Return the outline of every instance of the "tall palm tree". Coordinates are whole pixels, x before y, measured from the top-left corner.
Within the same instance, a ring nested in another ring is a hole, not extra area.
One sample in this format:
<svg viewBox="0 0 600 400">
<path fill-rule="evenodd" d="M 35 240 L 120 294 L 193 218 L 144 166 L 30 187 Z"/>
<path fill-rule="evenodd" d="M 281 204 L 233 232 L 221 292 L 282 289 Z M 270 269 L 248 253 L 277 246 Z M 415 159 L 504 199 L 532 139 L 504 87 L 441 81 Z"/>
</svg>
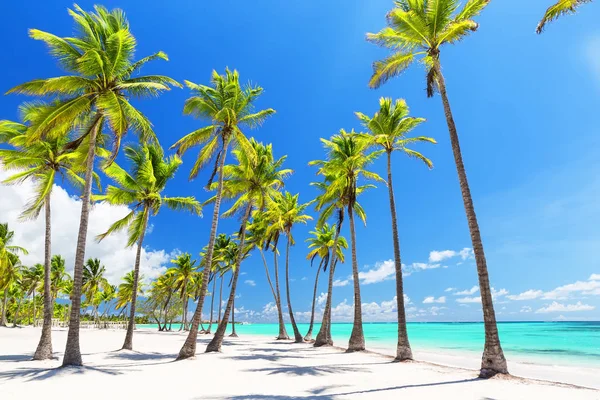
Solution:
<svg viewBox="0 0 600 400">
<path fill-rule="evenodd" d="M 185 253 L 170 261 L 176 266 L 171 268 L 174 274 L 176 286 L 175 290 L 179 291 L 183 306 L 182 321 L 180 329 L 187 330 L 187 311 L 190 294 L 188 289 L 193 283 L 196 267 L 196 260 L 192 260 L 190 253 Z"/>
<path fill-rule="evenodd" d="M 2 318 L 0 321 L 0 326 L 6 326 L 6 316 L 8 296 L 8 291 L 18 273 L 18 268 L 20 264 L 19 253 L 28 254 L 26 249 L 12 244 L 14 237 L 14 231 L 10 230 L 7 223 L 0 223 L 0 291 L 4 289 L 4 300 L 3 305 Z"/>
<path fill-rule="evenodd" d="M 130 315 L 126 336 L 122 349 L 132 350 L 132 343 L 135 320 L 135 313 L 137 293 L 136 287 L 138 283 L 141 252 L 150 214 L 156 215 L 164 203 L 168 208 L 178 211 L 183 210 L 201 216 L 201 205 L 194 197 L 167 197 L 162 194 L 167 184 L 174 176 L 182 162 L 178 155 L 166 158 L 159 144 L 145 144 L 138 146 L 127 146 L 124 153 L 131 164 L 131 175 L 115 163 L 105 169 L 105 173 L 120 186 L 108 186 L 106 195 L 93 196 L 94 200 L 103 200 L 113 205 L 131 205 L 132 211 L 121 219 L 113 223 L 106 232 L 96 237 L 100 241 L 113 233 L 127 228 L 129 236 L 127 247 L 137 245 L 134 269 L 134 283 L 131 300 Z"/>
<path fill-rule="evenodd" d="M 326 192 L 335 197 L 346 207 L 349 221 L 352 256 L 352 272 L 354 288 L 354 319 L 353 328 L 349 342 L 348 351 L 361 351 L 365 349 L 364 336 L 362 324 L 362 308 L 359 279 L 354 218 L 355 212 L 366 225 L 366 215 L 363 208 L 356 201 L 357 197 L 365 188 L 358 185 L 359 179 L 363 178 L 368 180 L 383 181 L 377 174 L 366 169 L 383 151 L 375 151 L 369 154 L 367 152 L 371 145 L 368 135 L 358 134 L 353 131 L 349 133 L 341 129 L 339 134 L 334 136 L 329 140 L 321 139 L 328 153 L 328 161 L 314 161 L 310 164 L 320 166 L 319 174 L 330 177 L 329 187 Z"/>
<path fill-rule="evenodd" d="M 291 231 L 294 224 L 301 223 L 305 223 L 313 218 L 308 215 L 303 213 L 311 203 L 298 204 L 299 194 L 293 195 L 287 191 L 282 194 L 275 197 L 269 205 L 267 212 L 269 219 L 272 223 L 269 228 L 270 231 L 280 232 L 286 235 L 286 295 L 290 320 L 294 333 L 295 342 L 299 343 L 303 342 L 303 338 L 296 324 L 291 302 L 289 274 L 289 258 L 290 246 L 295 243 Z"/>
<path fill-rule="evenodd" d="M 0 326 L 7 326 L 7 319 L 8 299 L 16 296 L 16 287 L 20 284 L 22 267 L 19 256 L 12 252 L 8 252 L 5 256 L 4 266 L 0 272 L 0 291 L 3 291 L 3 298 L 2 317 L 0 321 Z M 16 325 L 16 319 L 13 319 L 14 325 Z"/>
<path fill-rule="evenodd" d="M 434 139 L 425 136 L 411 137 L 406 136 L 411 130 L 426 120 L 409 116 L 409 107 L 404 99 L 396 100 L 393 104 L 391 98 L 380 98 L 380 107 L 373 117 L 357 112 L 357 116 L 369 131 L 374 145 L 383 149 L 387 157 L 387 182 L 391 214 L 392 233 L 396 279 L 396 289 L 398 324 L 398 336 L 396 360 L 403 361 L 412 359 L 412 353 L 407 333 L 402 271 L 398 228 L 392 176 L 392 169 L 391 160 L 392 152 L 397 151 L 423 162 L 432 169 L 432 162 L 419 152 L 406 147 L 411 144 L 422 142 L 437 143 Z"/>
<path fill-rule="evenodd" d="M 197 305 L 192 321 L 190 332 L 176 359 L 185 359 L 195 355 L 197 335 L 205 296 L 207 291 L 209 274 L 212 270 L 213 255 L 221 203 L 223 180 L 223 169 L 228 150 L 230 145 L 243 149 L 251 155 L 252 147 L 240 127 L 258 127 L 271 115 L 276 112 L 271 108 L 255 112 L 254 103 L 264 90 L 260 86 L 244 85 L 240 84 L 238 71 L 226 69 L 225 74 L 221 76 L 214 70 L 211 79 L 211 86 L 199 85 L 186 80 L 186 84 L 195 94 L 187 100 L 184 107 L 184 113 L 211 121 L 211 124 L 190 133 L 179 140 L 171 147 L 177 149 L 177 154 L 182 155 L 190 148 L 199 145 L 203 146 L 190 173 L 190 179 L 194 179 L 202 167 L 209 163 L 216 153 L 213 169 L 213 173 L 209 182 L 209 187 L 215 174 L 219 176 L 212 218 L 210 235 L 206 253 L 207 259 Z"/>
<path fill-rule="evenodd" d="M 311 267 L 315 258 L 319 256 L 320 260 L 317 270 L 315 280 L 311 313 L 311 317 L 308 331 L 304 338 L 305 341 L 310 341 L 312 338 L 312 334 L 314 322 L 315 309 L 319 275 L 321 268 L 325 273 L 334 247 L 336 234 L 336 230 L 335 226 L 331 226 L 325 222 L 321 227 L 317 226 L 314 231 L 309 232 L 312 236 L 307 239 L 310 250 L 306 258 L 311 261 Z M 336 260 L 343 263 L 345 261 L 343 250 L 348 248 L 347 241 L 343 236 L 337 237 L 336 254 Z"/>
<path fill-rule="evenodd" d="M 250 143 L 252 151 L 240 148 L 232 152 L 237 161 L 237 165 L 227 165 L 223 170 L 223 197 L 236 200 L 230 209 L 223 214 L 224 218 L 243 212 L 241 226 L 239 232 L 239 241 L 237 258 L 233 267 L 233 276 L 230 293 L 222 320 L 219 325 L 214 337 L 207 347 L 206 352 L 220 351 L 222 343 L 235 297 L 241 262 L 247 254 L 248 249 L 245 243 L 246 227 L 254 208 L 262 212 L 278 193 L 279 189 L 283 186 L 283 180 L 293 172 L 288 169 L 282 169 L 286 156 L 276 159 L 274 158 L 271 144 L 265 146 L 251 138 Z M 214 197 L 208 201 L 215 201 Z"/>
<path fill-rule="evenodd" d="M 93 310 L 92 314 L 97 321 L 97 315 L 99 303 L 95 303 L 96 295 L 102 290 L 106 289 L 109 285 L 107 280 L 104 276 L 105 271 L 105 267 L 98 258 L 93 259 L 89 258 L 84 266 L 82 291 L 86 299 L 86 303 L 92 306 Z"/>
<path fill-rule="evenodd" d="M 40 264 L 37 264 L 23 271 L 23 283 L 25 287 L 25 293 L 27 296 L 31 296 L 32 300 L 32 319 L 32 323 L 35 327 L 36 323 L 36 319 L 37 315 L 36 310 L 36 291 L 41 285 L 44 279 L 44 265 Z M 48 289 L 48 294 L 51 299 L 50 292 Z"/>
<path fill-rule="evenodd" d="M 30 36 L 47 44 L 51 53 L 70 75 L 30 81 L 11 89 L 8 93 L 20 93 L 29 95 L 53 97 L 57 100 L 28 129 L 29 143 L 41 138 L 64 136 L 75 129 L 77 136 L 68 147 L 78 147 L 85 139 L 90 143 L 85 164 L 85 174 L 80 223 L 75 257 L 73 299 L 66 347 L 63 365 L 82 365 L 79 342 L 79 326 L 82 278 L 89 213 L 90 199 L 97 139 L 105 126 L 109 129 L 113 138 L 114 148 L 108 164 L 116 157 L 122 138 L 128 130 L 137 131 L 143 141 L 156 139 L 150 121 L 137 109 L 130 104 L 128 96 L 151 97 L 170 89 L 170 85 L 181 86 L 169 77 L 157 75 L 132 77 L 146 62 L 159 58 L 167 61 L 167 55 L 160 51 L 133 63 L 136 41 L 129 28 L 129 24 L 122 9 L 109 10 L 101 6 L 94 6 L 95 12 L 87 12 L 76 6 L 68 12 L 74 19 L 76 36 L 63 38 L 34 28 L 29 31 Z"/>
<path fill-rule="evenodd" d="M 558 0 L 558 2 L 549 7 L 546 11 L 543 17 L 536 28 L 536 32 L 541 35 L 547 23 L 552 21 L 564 15 L 576 13 L 578 7 L 585 3 L 589 3 L 593 0 Z"/>
<path fill-rule="evenodd" d="M 367 39 L 380 45 L 391 49 L 394 53 L 386 59 L 374 63 L 374 73 L 369 84 L 373 88 L 378 87 L 390 78 L 398 75 L 406 69 L 419 57 L 427 70 L 427 95 L 432 98 L 437 88 L 441 95 L 451 143 L 476 261 L 485 327 L 485 343 L 480 375 L 484 378 L 500 373 L 508 373 L 506 362 L 500 343 L 493 304 L 485 255 L 466 173 L 462 157 L 458 135 L 447 94 L 445 81 L 440 62 L 440 50 L 443 45 L 456 43 L 478 28 L 478 24 L 473 20 L 488 4 L 490 0 L 468 0 L 460 10 L 458 0 L 399 0 L 396 7 L 388 13 L 388 27 L 375 34 L 367 34 Z"/>
</svg>

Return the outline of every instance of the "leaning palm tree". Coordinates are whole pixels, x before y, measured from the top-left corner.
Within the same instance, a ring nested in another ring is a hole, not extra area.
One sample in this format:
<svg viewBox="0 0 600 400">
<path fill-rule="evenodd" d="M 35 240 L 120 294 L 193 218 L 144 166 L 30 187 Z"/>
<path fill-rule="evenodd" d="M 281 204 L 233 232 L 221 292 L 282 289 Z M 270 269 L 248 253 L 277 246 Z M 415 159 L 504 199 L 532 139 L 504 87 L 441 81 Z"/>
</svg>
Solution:
<svg viewBox="0 0 600 400">
<path fill-rule="evenodd" d="M 245 241 L 247 224 L 253 209 L 263 211 L 277 194 L 279 189 L 283 186 L 283 180 L 293 171 L 281 168 L 287 156 L 277 159 L 273 158 L 272 145 L 264 145 L 251 138 L 250 145 L 252 150 L 249 152 L 242 148 L 232 151 L 237 161 L 237 165 L 227 165 L 223 170 L 223 197 L 236 200 L 230 209 L 223 214 L 224 217 L 230 217 L 242 212 L 242 221 L 238 235 L 239 241 L 237 258 L 233 267 L 233 277 L 229 296 L 223 317 L 212 340 L 207 347 L 206 352 L 220 351 L 222 343 L 235 297 L 241 262 L 247 254 L 247 248 Z M 208 201 L 215 201 L 214 197 Z"/>
<path fill-rule="evenodd" d="M 589 3 L 593 0 L 559 0 L 557 3 L 549 7 L 546 11 L 543 17 L 536 28 L 536 32 L 541 35 L 547 23 L 552 21 L 564 15 L 572 14 L 576 13 L 577 8 L 585 3 Z"/>
<path fill-rule="evenodd" d="M 309 243 L 308 247 L 310 250 L 306 258 L 311 261 L 311 267 L 315 258 L 319 256 L 320 260 L 317 270 L 315 280 L 311 313 L 311 317 L 308 331 L 304 338 L 305 341 L 309 341 L 312 339 L 317 291 L 318 287 L 318 280 L 321 269 L 326 272 L 327 268 L 334 246 L 336 235 L 336 230 L 335 226 L 331 226 L 325 222 L 321 227 L 317 226 L 314 231 L 309 232 L 312 236 L 307 239 Z M 348 248 L 347 241 L 343 236 L 337 237 L 336 254 L 336 261 L 345 262 L 343 250 Z"/>
<path fill-rule="evenodd" d="M 95 302 L 97 294 L 102 290 L 106 289 L 109 285 L 107 279 L 103 276 L 106 270 L 105 267 L 98 258 L 89 258 L 84 266 L 82 291 L 86 299 L 86 304 L 91 305 L 93 308 L 92 314 L 97 321 L 97 315 L 99 303 Z"/>
<path fill-rule="evenodd" d="M 290 246 L 295 243 L 291 231 L 294 224 L 301 223 L 305 223 L 313 218 L 308 215 L 303 213 L 312 202 L 301 204 L 298 203 L 299 194 L 293 195 L 287 191 L 275 197 L 270 203 L 267 212 L 268 219 L 272 222 L 268 230 L 279 235 L 280 232 L 286 235 L 286 292 L 287 302 L 290 320 L 294 333 L 295 343 L 303 343 L 303 338 L 296 324 L 291 302 L 289 274 L 289 260 Z"/>
<path fill-rule="evenodd" d="M 78 134 L 68 147 L 76 148 L 86 140 L 90 143 L 85 164 L 85 174 L 80 223 L 75 256 L 73 298 L 67 341 L 63 365 L 82 365 L 79 342 L 79 327 L 82 277 L 89 215 L 90 199 L 97 139 L 106 126 L 113 136 L 114 148 L 108 164 L 117 156 L 122 137 L 130 130 L 136 131 L 143 141 L 156 139 L 150 121 L 137 109 L 130 104 L 129 96 L 151 97 L 169 89 L 171 85 L 180 86 L 177 82 L 168 77 L 157 75 L 132 77 L 145 63 L 158 58 L 166 60 L 167 56 L 161 51 L 133 63 L 136 42 L 123 11 L 118 8 L 110 11 L 100 6 L 95 6 L 95 12 L 86 12 L 76 5 L 74 10 L 69 10 L 69 14 L 73 17 L 77 32 L 75 37 L 61 37 L 35 29 L 29 31 L 30 36 L 47 44 L 51 53 L 70 75 L 30 81 L 13 88 L 8 92 L 39 96 L 53 97 L 57 100 L 27 130 L 30 144 L 42 138 L 64 136 L 73 130 Z"/>
<path fill-rule="evenodd" d="M 364 223 L 366 223 L 366 215 L 364 209 L 356 201 L 358 195 L 365 188 L 358 185 L 360 178 L 378 181 L 384 181 L 380 176 L 366 169 L 381 154 L 382 150 L 367 153 L 371 145 L 371 140 L 367 135 L 341 130 L 339 134 L 334 136 L 329 140 L 321 139 L 328 154 L 328 161 L 314 161 L 310 164 L 320 166 L 318 173 L 330 179 L 329 186 L 326 190 L 326 196 L 337 197 L 339 202 L 345 206 L 349 218 L 352 259 L 352 272 L 354 288 L 354 319 L 353 328 L 349 342 L 348 351 L 361 351 L 365 349 L 364 336 L 362 324 L 362 308 L 359 279 L 354 218 L 355 212 Z"/>
<path fill-rule="evenodd" d="M 392 50 L 393 54 L 386 59 L 374 63 L 374 73 L 368 85 L 376 89 L 390 78 L 398 75 L 405 70 L 419 57 L 427 70 L 427 96 L 432 97 L 437 89 L 440 92 L 450 136 L 450 140 L 454 157 L 476 261 L 484 319 L 485 333 L 485 344 L 480 373 L 480 377 L 489 377 L 499 373 L 508 373 L 506 362 L 500 343 L 493 304 L 485 255 L 459 143 L 458 135 L 447 94 L 445 81 L 440 62 L 440 50 L 443 45 L 456 43 L 478 28 L 478 24 L 473 20 L 488 4 L 490 0 L 469 0 L 460 10 L 458 0 L 398 0 L 394 9 L 388 13 L 388 27 L 375 34 L 367 34 L 368 40 Z"/>
<path fill-rule="evenodd" d="M 416 118 L 408 116 L 409 110 L 406 100 L 400 99 L 393 103 L 391 98 L 380 98 L 380 107 L 373 117 L 357 112 L 356 115 L 370 132 L 372 141 L 374 145 L 383 149 L 387 156 L 387 182 L 391 214 L 392 233 L 396 279 L 396 289 L 398 324 L 398 335 L 396 359 L 402 361 L 412 359 L 412 353 L 407 333 L 403 283 L 398 228 L 393 185 L 391 160 L 392 152 L 397 151 L 421 161 L 431 168 L 433 163 L 419 152 L 406 147 L 412 144 L 422 142 L 437 143 L 434 139 L 425 136 L 411 137 L 405 136 L 414 128 L 426 120 L 422 118 Z"/>
<path fill-rule="evenodd" d="M 189 287 L 194 284 L 194 279 L 196 267 L 196 260 L 192 260 L 190 253 L 185 253 L 180 255 L 170 262 L 176 266 L 171 268 L 172 272 L 173 272 L 176 286 L 174 290 L 179 291 L 180 297 L 183 303 L 182 321 L 180 329 L 187 330 L 187 311 L 190 293 L 188 291 Z"/>
<path fill-rule="evenodd" d="M 214 306 L 214 302 L 216 293 L 217 273 L 223 260 L 223 253 L 227 248 L 231 242 L 231 238 L 225 234 L 220 234 L 216 237 L 211 266 L 212 270 L 208 274 L 209 284 L 212 280 L 213 286 L 212 291 L 210 295 L 211 299 L 208 329 L 204 330 L 204 334 L 210 334 L 212 329 Z M 201 253 L 202 260 L 200 265 L 204 268 L 206 268 L 206 250 Z M 203 279 L 203 274 L 198 279 Z M 201 286 L 198 290 L 201 290 Z"/>
<path fill-rule="evenodd" d="M 131 163 L 131 175 L 115 163 L 105 169 L 105 173 L 120 186 L 109 186 L 105 195 L 93 196 L 93 200 L 103 200 L 113 205 L 131 205 L 132 211 L 121 219 L 113 223 L 105 233 L 98 235 L 97 239 L 101 241 L 109 235 L 127 228 L 129 237 L 127 247 L 137 246 L 136 257 L 134 267 L 134 284 L 132 293 L 129 322 L 125 339 L 122 349 L 132 350 L 133 333 L 135 322 L 135 313 L 137 294 L 136 287 L 139 281 L 139 269 L 144 239 L 150 214 L 156 216 L 163 204 L 173 210 L 179 211 L 183 210 L 201 216 L 201 205 L 194 197 L 167 197 L 162 194 L 167 184 L 174 176 L 182 162 L 178 155 L 166 158 L 159 144 L 144 144 L 139 146 L 127 146 L 124 151 L 127 158 Z"/>
<path fill-rule="evenodd" d="M 199 145 L 203 146 L 190 173 L 190 179 L 195 179 L 201 168 L 211 161 L 216 152 L 212 175 L 208 187 L 216 174 L 218 177 L 217 193 L 214 204 L 209 241 L 206 253 L 207 263 L 205 268 L 197 305 L 192 321 L 189 334 L 176 359 L 185 359 L 195 355 L 198 327 L 200 322 L 204 300 L 207 290 L 210 273 L 212 269 L 214 247 L 218 224 L 222 194 L 223 178 L 223 169 L 228 150 L 231 145 L 245 150 L 252 156 L 252 147 L 240 127 L 246 126 L 250 128 L 260 126 L 268 117 L 276 112 L 272 109 L 267 109 L 255 112 L 254 103 L 264 90 L 258 86 L 244 85 L 240 84 L 238 71 L 226 69 L 225 75 L 220 75 L 214 70 L 211 79 L 211 86 L 199 85 L 186 80 L 186 84 L 195 94 L 187 100 L 184 107 L 184 113 L 208 120 L 211 124 L 190 133 L 179 140 L 171 147 L 177 149 L 177 154 L 182 155 L 190 148 Z"/>
<path fill-rule="evenodd" d="M 137 290 L 137 294 L 135 298 L 145 293 L 143 291 L 144 289 L 142 284 L 143 278 L 143 274 L 138 277 L 137 284 L 134 278 L 134 272 L 133 270 L 126 273 L 122 278 L 121 284 L 119 284 L 117 293 L 116 294 L 116 300 L 115 309 L 124 311 L 134 297 L 134 283 Z"/>
</svg>

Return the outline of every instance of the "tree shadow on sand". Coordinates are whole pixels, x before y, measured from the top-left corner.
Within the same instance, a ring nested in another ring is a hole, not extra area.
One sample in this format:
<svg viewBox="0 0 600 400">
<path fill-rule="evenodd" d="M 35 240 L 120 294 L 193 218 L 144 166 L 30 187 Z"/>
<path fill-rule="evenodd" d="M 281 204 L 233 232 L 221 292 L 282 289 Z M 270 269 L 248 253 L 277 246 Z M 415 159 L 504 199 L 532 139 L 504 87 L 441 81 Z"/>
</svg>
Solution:
<svg viewBox="0 0 600 400">
<path fill-rule="evenodd" d="M 33 354 L 18 354 L 16 355 L 0 355 L 0 361 L 3 362 L 13 362 L 28 361 L 32 360 L 33 356 Z"/>
<path fill-rule="evenodd" d="M 329 365 L 313 366 L 315 365 L 307 366 L 282 365 L 282 366 L 252 369 L 246 370 L 250 372 L 263 372 L 272 375 L 285 374 L 299 376 L 321 376 L 329 374 L 351 372 L 361 371 L 364 372 L 370 372 L 370 371 L 348 365 Z"/>
<path fill-rule="evenodd" d="M 16 378 L 27 378 L 24 380 L 28 381 L 45 380 L 51 378 L 60 376 L 77 375 L 93 372 L 98 372 L 109 375 L 119 375 L 123 373 L 120 370 L 88 366 L 82 366 L 78 367 L 70 367 L 46 368 L 20 368 L 8 371 L 0 371 L 0 381 Z"/>
</svg>

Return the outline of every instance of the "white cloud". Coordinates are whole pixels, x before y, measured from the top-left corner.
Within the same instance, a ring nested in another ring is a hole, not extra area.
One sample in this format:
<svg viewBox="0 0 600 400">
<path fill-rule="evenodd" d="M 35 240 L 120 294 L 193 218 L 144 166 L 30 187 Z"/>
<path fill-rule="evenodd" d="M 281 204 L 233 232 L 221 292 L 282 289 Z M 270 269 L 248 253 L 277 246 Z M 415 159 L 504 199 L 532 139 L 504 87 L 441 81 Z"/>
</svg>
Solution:
<svg viewBox="0 0 600 400">
<path fill-rule="evenodd" d="M 495 290 L 492 286 L 491 291 L 493 300 L 494 299 L 507 295 L 509 292 L 505 289 Z"/>
<path fill-rule="evenodd" d="M 247 274 L 247 272 L 240 272 L 241 277 L 242 276 Z"/>
<path fill-rule="evenodd" d="M 269 302 L 263 307 L 262 314 L 266 316 L 276 316 L 277 314 L 277 308 L 274 302 Z"/>
<path fill-rule="evenodd" d="M 544 293 L 543 299 L 557 300 L 558 299 L 565 299 L 569 298 L 571 294 L 599 295 L 600 295 L 600 281 L 592 280 L 587 281 L 578 281 L 574 283 L 561 286 L 551 291 Z"/>
<path fill-rule="evenodd" d="M 395 264 L 393 260 L 388 260 L 376 263 L 375 267 L 369 270 L 359 272 L 359 279 L 362 284 L 365 285 L 381 282 L 387 280 L 393 279 L 395 275 Z"/>
<path fill-rule="evenodd" d="M 595 306 L 584 304 L 578 302 L 575 304 L 562 304 L 555 301 L 548 306 L 538 309 L 535 313 L 541 313 L 564 312 L 590 311 L 595 309 Z"/>
<path fill-rule="evenodd" d="M 446 297 L 444 296 L 442 296 L 436 299 L 434 296 L 428 296 L 430 297 L 426 297 L 423 301 L 424 304 L 428 304 L 437 303 L 442 304 L 446 302 Z"/>
<path fill-rule="evenodd" d="M 596 281 L 600 280 L 600 274 L 592 274 L 589 279 L 591 281 Z"/>
<path fill-rule="evenodd" d="M 431 251 L 429 257 L 429 263 L 438 263 L 445 260 L 459 256 L 463 261 L 469 258 L 473 258 L 473 252 L 471 248 L 464 248 L 459 251 L 449 250 L 435 251 Z"/>
<path fill-rule="evenodd" d="M 113 284 L 118 284 L 123 276 L 132 269 L 135 261 L 136 248 L 125 248 L 127 237 L 127 231 L 115 233 L 99 243 L 94 240 L 95 236 L 106 231 L 113 222 L 129 213 L 130 209 L 124 206 L 111 206 L 104 203 L 94 204 L 90 211 L 85 258 L 99 258 L 106 267 L 106 277 Z M 8 186 L 0 185 L 0 221 L 9 223 L 10 228 L 15 231 L 14 243 L 26 248 L 30 254 L 21 257 L 24 264 L 28 265 L 43 262 L 45 224 L 43 214 L 35 221 L 19 221 L 18 218 L 26 203 L 33 197 L 34 191 L 32 182 L 28 181 L 20 185 Z M 62 187 L 55 185 L 51 196 L 52 218 L 52 254 L 61 254 L 66 260 L 67 271 L 72 274 L 73 270 L 75 250 L 79 225 L 81 202 L 77 197 L 69 195 Z M 142 248 L 140 270 L 146 281 L 153 279 L 163 273 L 172 258 L 179 254 L 178 250 L 151 249 L 147 246 Z M 0 168 L 0 181 L 5 179 L 11 174 Z"/>
<path fill-rule="evenodd" d="M 520 311 L 522 313 L 528 313 L 532 312 L 532 308 L 528 306 L 523 306 Z"/>
<path fill-rule="evenodd" d="M 305 281 L 309 278 L 306 277 L 303 277 L 302 276 L 301 281 Z"/>
<path fill-rule="evenodd" d="M 340 287 L 347 286 L 350 282 L 350 280 L 348 279 L 342 280 L 336 279 L 335 281 L 334 279 L 333 286 L 336 287 Z"/>
<path fill-rule="evenodd" d="M 445 288 L 445 292 L 451 292 L 456 290 L 456 288 L 450 287 L 446 289 Z"/>
<path fill-rule="evenodd" d="M 459 292 L 455 292 L 454 295 L 459 296 L 465 296 L 472 295 L 480 290 L 478 286 L 474 286 L 470 289 L 464 290 Z"/>
<path fill-rule="evenodd" d="M 481 298 L 480 296 L 477 296 L 473 297 L 465 297 L 456 299 L 456 302 L 461 303 L 481 303 Z"/>
<path fill-rule="evenodd" d="M 537 299 L 543 295 L 543 291 L 530 289 L 517 295 L 508 295 L 507 298 L 511 300 L 520 301 Z"/>
<path fill-rule="evenodd" d="M 320 306 L 324 305 L 327 299 L 328 295 L 327 293 L 323 292 L 317 297 L 316 302 L 318 306 Z"/>
<path fill-rule="evenodd" d="M 244 283 L 250 286 L 254 286 L 252 287 L 256 286 L 256 282 L 253 280 L 245 280 Z"/>
</svg>

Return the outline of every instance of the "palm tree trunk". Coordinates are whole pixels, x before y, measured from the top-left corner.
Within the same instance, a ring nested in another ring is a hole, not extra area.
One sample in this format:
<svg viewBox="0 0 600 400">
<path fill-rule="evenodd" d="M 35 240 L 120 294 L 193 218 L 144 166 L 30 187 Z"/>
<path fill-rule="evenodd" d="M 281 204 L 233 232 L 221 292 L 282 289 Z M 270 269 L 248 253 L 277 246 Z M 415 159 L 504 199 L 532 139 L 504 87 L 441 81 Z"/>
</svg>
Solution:
<svg viewBox="0 0 600 400">
<path fill-rule="evenodd" d="M 45 201 L 45 243 L 44 266 L 44 299 L 43 322 L 41 337 L 33 357 L 34 360 L 43 360 L 52 358 L 52 346 L 51 333 L 54 301 L 53 300 L 51 290 L 51 195 L 48 195 Z M 34 306 L 35 304 L 35 289 L 34 291 Z M 35 310 L 34 312 L 34 325 L 35 323 Z"/>
<path fill-rule="evenodd" d="M 316 298 L 318 286 L 318 282 L 319 274 L 324 260 L 322 257 L 321 260 L 317 270 L 315 281 L 313 296 L 311 315 L 311 317 L 308 331 L 304 338 L 304 341 L 310 341 L 312 338 L 312 334 L 314 323 L 315 308 L 316 302 Z"/>
<path fill-rule="evenodd" d="M 183 288 L 183 293 L 182 297 L 183 303 L 183 309 L 182 324 L 180 328 L 180 331 L 182 327 L 186 332 L 187 330 L 187 315 L 188 299 L 189 301 L 187 294 L 187 281 L 184 281 Z"/>
<path fill-rule="evenodd" d="M 6 315 L 7 313 L 8 293 L 8 285 L 4 290 L 4 295 L 2 313 L 2 318 L 0 322 L 0 326 L 7 326 L 7 319 Z"/>
<path fill-rule="evenodd" d="M 234 274 L 229 297 L 224 313 L 222 321 L 219 324 L 215 335 L 206 348 L 206 352 L 219 352 L 223 341 L 229 319 L 229 315 L 232 309 L 235 297 L 237 284 L 242 260 L 244 252 L 246 230 L 246 226 L 249 219 L 252 208 L 252 203 L 248 203 L 240 231 L 240 240 Z"/>
<path fill-rule="evenodd" d="M 289 272 L 289 255 L 291 240 L 291 232 L 288 232 L 287 236 L 286 253 L 286 294 L 290 319 L 294 333 L 295 343 L 303 343 L 303 338 L 296 324 L 295 319 L 292 308 L 291 301 L 290 289 Z"/>
<path fill-rule="evenodd" d="M 347 351 L 350 352 L 357 351 L 361 351 L 365 349 L 365 344 L 362 323 L 362 307 L 360 289 L 357 258 L 356 251 L 356 235 L 355 230 L 353 210 L 350 205 L 348 208 L 349 221 L 351 237 L 352 255 L 352 267 L 354 291 L 354 320 L 353 327 Z"/>
<path fill-rule="evenodd" d="M 205 334 L 210 334 L 211 332 L 212 324 L 213 320 L 214 302 L 214 298 L 216 290 L 216 281 L 217 279 L 215 274 L 213 277 L 213 289 L 211 295 L 211 305 L 209 321 L 209 326 L 207 330 L 206 329 Z"/>
<path fill-rule="evenodd" d="M 219 213 L 222 196 L 223 182 L 223 168 L 227 152 L 228 139 L 225 135 L 222 144 L 223 148 L 221 156 L 219 160 L 218 172 L 219 176 L 217 191 L 212 218 L 211 229 L 206 257 L 206 265 L 203 274 L 203 279 L 198 302 L 192 321 L 191 327 L 187 338 L 178 355 L 177 360 L 189 358 L 194 356 L 196 351 L 196 344 L 198 332 L 198 328 L 201 318 L 202 310 L 208 284 L 208 280 L 212 264 L 213 253 L 217 230 L 219 217 Z"/>
<path fill-rule="evenodd" d="M 145 214 L 141 233 L 138 243 L 138 246 L 136 254 L 136 259 L 134 267 L 134 277 L 132 291 L 132 296 L 130 306 L 130 317 L 128 323 L 127 331 L 124 343 L 121 350 L 132 350 L 133 333 L 135 326 L 135 316 L 138 287 L 139 273 L 142 247 L 150 211 L 146 206 L 142 212 Z"/>
<path fill-rule="evenodd" d="M 17 303 L 17 305 L 13 322 L 13 328 L 17 327 L 17 325 L 18 317 L 21 305 L 22 299 L 20 296 Z"/>
<path fill-rule="evenodd" d="M 441 69 L 439 58 L 435 57 L 434 60 L 439 88 L 443 103 L 445 115 L 448 127 L 464 205 L 471 237 L 477 268 L 482 304 L 485 333 L 485 343 L 480 372 L 480 378 L 488 378 L 498 373 L 508 374 L 507 365 L 500 342 L 497 326 L 490 286 L 486 260 L 477 219 L 475 212 L 465 169 L 462 158 L 458 135 L 447 95 L 445 82 Z"/>
<path fill-rule="evenodd" d="M 259 250 L 265 269 L 266 276 L 272 293 L 274 298 L 274 301 L 277 302 L 277 296 L 271 280 L 267 262 L 263 251 L 259 246 Z"/>
<path fill-rule="evenodd" d="M 79 338 L 80 316 L 83 267 L 85 256 L 86 242 L 89 218 L 90 200 L 92 185 L 96 142 L 102 119 L 102 114 L 98 111 L 91 126 L 89 138 L 89 146 L 86 163 L 85 181 L 82 199 L 82 203 L 79 229 L 76 249 L 73 282 L 73 289 L 71 295 L 71 300 L 72 304 L 66 346 L 62 366 L 82 366 L 82 360 L 80 351 Z"/>
<path fill-rule="evenodd" d="M 279 282 L 279 275 L 277 248 L 275 247 L 273 248 L 274 260 L 274 266 L 276 286 L 276 306 L 278 314 L 279 334 L 276 340 L 288 340 L 290 339 L 286 329 L 285 324 L 283 317 L 282 307 L 281 302 L 281 296 Z"/>
<path fill-rule="evenodd" d="M 223 280 L 223 276 L 221 276 L 220 289 L 219 293 L 219 297 L 218 316 L 217 323 L 218 325 L 221 321 L 222 309 L 222 298 Z"/>
<path fill-rule="evenodd" d="M 233 337 L 238 337 L 235 327 L 235 297 L 234 300 L 232 307 L 232 323 L 231 321 L 232 327 L 232 333 L 228 336 Z"/>
<path fill-rule="evenodd" d="M 387 161 L 388 187 L 392 226 L 392 230 L 394 254 L 395 271 L 396 275 L 396 289 L 398 324 L 398 335 L 396 359 L 399 361 L 412 360 L 413 358 L 407 332 L 405 307 L 404 302 L 403 279 L 402 273 L 400 249 L 396 210 L 392 176 L 391 159 L 391 151 L 387 151 Z"/>
<path fill-rule="evenodd" d="M 333 246 L 333 250 L 329 262 L 329 268 L 328 293 L 322 323 L 314 344 L 315 347 L 320 347 L 326 345 L 330 346 L 333 345 L 333 341 L 331 337 L 331 315 L 332 297 L 335 268 L 335 261 L 337 254 L 338 240 L 342 225 L 344 213 L 344 209 L 338 209 L 339 217 Z"/>
</svg>

